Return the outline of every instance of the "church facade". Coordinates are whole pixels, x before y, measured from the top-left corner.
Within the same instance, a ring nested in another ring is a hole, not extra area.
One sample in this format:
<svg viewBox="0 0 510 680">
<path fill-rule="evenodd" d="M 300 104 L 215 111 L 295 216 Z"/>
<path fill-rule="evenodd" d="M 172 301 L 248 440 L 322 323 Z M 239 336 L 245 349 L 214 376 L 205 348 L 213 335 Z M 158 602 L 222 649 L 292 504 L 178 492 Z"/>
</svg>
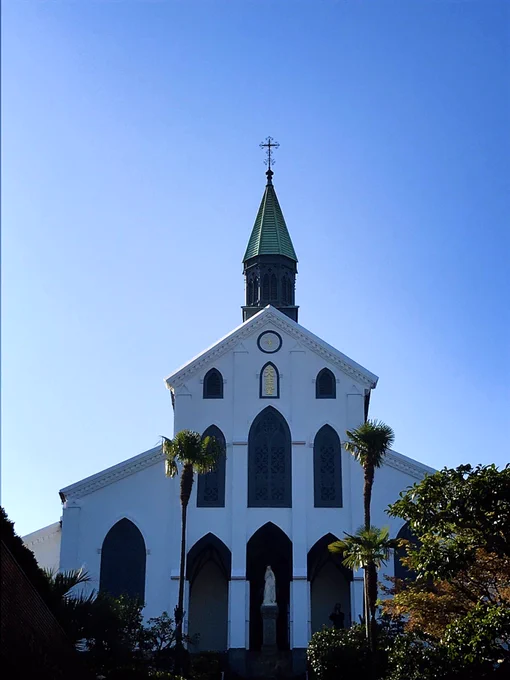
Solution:
<svg viewBox="0 0 510 680">
<path fill-rule="evenodd" d="M 356 530 L 363 522 L 363 478 L 361 466 L 341 447 L 347 430 L 355 428 L 368 417 L 370 395 L 379 378 L 299 324 L 295 293 L 297 258 L 274 188 L 271 168 L 244 259 L 245 295 L 241 325 L 165 379 L 172 396 L 175 433 L 185 428 L 216 436 L 224 451 L 216 471 L 196 478 L 188 511 L 185 599 L 185 630 L 197 639 L 192 651 L 228 651 L 232 665 L 242 672 L 247 652 L 262 648 L 262 605 L 266 567 L 270 565 L 275 578 L 278 613 L 276 631 L 278 648 L 293 657 L 295 671 L 303 667 L 305 650 L 312 633 L 331 623 L 331 613 L 341 611 L 346 625 L 359 620 L 363 610 L 363 575 L 344 568 L 338 558 L 327 551 L 328 543 Z M 85 566 L 93 578 L 92 586 L 118 594 L 124 592 L 144 598 L 146 616 L 158 616 L 164 609 L 172 615 L 177 601 L 180 549 L 180 515 L 179 480 L 166 478 L 162 451 L 159 446 L 59 491 L 63 504 L 59 565 L 62 570 Z M 372 504 L 374 525 L 389 525 L 393 536 L 398 534 L 403 524 L 383 512 L 402 490 L 433 470 L 392 450 L 376 475 Z M 44 530 L 30 547 L 37 553 L 44 540 Z M 393 575 L 393 562 L 383 572 Z"/>
</svg>

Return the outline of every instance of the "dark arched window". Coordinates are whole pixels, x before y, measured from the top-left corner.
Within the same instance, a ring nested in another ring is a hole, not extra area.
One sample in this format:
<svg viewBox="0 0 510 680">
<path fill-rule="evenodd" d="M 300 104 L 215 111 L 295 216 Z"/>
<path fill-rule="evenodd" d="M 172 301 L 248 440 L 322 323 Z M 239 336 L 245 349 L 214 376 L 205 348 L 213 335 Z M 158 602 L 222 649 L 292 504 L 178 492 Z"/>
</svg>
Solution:
<svg viewBox="0 0 510 680">
<path fill-rule="evenodd" d="M 253 303 L 253 279 L 250 279 L 248 283 L 248 292 L 247 296 L 248 300 L 248 305 L 252 305 Z"/>
<path fill-rule="evenodd" d="M 269 300 L 269 287 L 270 287 L 268 274 L 265 274 L 262 280 L 262 300 L 266 301 Z"/>
<path fill-rule="evenodd" d="M 342 480 L 341 457 L 341 444 L 337 433 L 331 426 L 325 425 L 318 432 L 314 441 L 314 507 L 342 507 Z"/>
<path fill-rule="evenodd" d="M 213 368 L 208 371 L 204 378 L 203 385 L 203 399 L 219 399 L 223 398 L 223 378 L 221 373 L 217 369 Z"/>
<path fill-rule="evenodd" d="M 259 288 L 259 279 L 256 275 L 253 280 L 253 304 L 256 305 L 259 301 L 259 297 L 260 293 Z"/>
<path fill-rule="evenodd" d="M 260 398 L 277 399 L 280 397 L 280 378 L 278 370 L 275 364 L 268 362 L 263 367 L 260 374 L 260 381 L 259 394 Z"/>
<path fill-rule="evenodd" d="M 282 278 L 281 284 L 282 292 L 282 301 L 285 305 L 289 302 L 288 295 L 288 279 L 286 275 Z"/>
<path fill-rule="evenodd" d="M 202 439 L 208 436 L 214 437 L 220 445 L 222 452 L 215 470 L 205 474 L 198 475 L 197 494 L 197 507 L 225 507 L 225 484 L 226 462 L 226 444 L 224 435 L 218 427 L 212 425 L 202 434 Z"/>
<path fill-rule="evenodd" d="M 406 547 L 394 549 L 394 575 L 397 579 L 408 580 L 415 580 L 416 574 L 400 562 L 402 558 L 406 557 L 407 553 Z M 418 540 L 409 527 L 408 523 L 405 523 L 398 532 L 397 539 L 404 539 L 408 541 L 412 544 L 418 545 Z"/>
<path fill-rule="evenodd" d="M 248 448 L 248 507 L 291 507 L 291 437 L 289 428 L 285 419 L 277 410 L 269 406 L 256 417 L 250 429 Z"/>
<path fill-rule="evenodd" d="M 334 374 L 329 369 L 325 368 L 318 373 L 316 380 L 316 399 L 332 399 L 336 398 L 336 380 Z"/>
<path fill-rule="evenodd" d="M 100 582 L 100 590 L 106 592 L 115 597 L 124 595 L 144 601 L 145 588 L 146 550 L 144 539 L 138 528 L 129 520 L 125 518 L 117 522 L 108 532 L 103 542 L 101 553 Z"/>
<path fill-rule="evenodd" d="M 274 272 L 271 276 L 270 289 L 270 299 L 273 301 L 277 300 L 278 295 L 277 288 L 277 278 Z"/>
</svg>

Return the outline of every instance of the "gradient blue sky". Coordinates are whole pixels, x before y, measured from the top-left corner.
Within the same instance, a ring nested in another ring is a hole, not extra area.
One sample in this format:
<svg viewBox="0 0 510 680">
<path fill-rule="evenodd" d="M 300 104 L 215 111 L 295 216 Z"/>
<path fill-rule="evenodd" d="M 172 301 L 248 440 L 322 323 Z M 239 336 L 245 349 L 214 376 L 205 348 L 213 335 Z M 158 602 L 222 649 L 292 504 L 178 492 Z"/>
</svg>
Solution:
<svg viewBox="0 0 510 680">
<path fill-rule="evenodd" d="M 436 467 L 472 462 L 505 464 L 509 459 L 509 423 L 510 83 L 510 3 L 505 0 L 223 1 L 6 0 L 3 4 L 3 386 L 3 503 L 22 534 L 60 518 L 58 489 L 158 444 L 159 434 L 172 434 L 172 408 L 163 377 L 240 323 L 243 298 L 242 257 L 264 187 L 263 157 L 257 143 L 272 134 L 280 143 L 274 183 L 300 260 L 297 296 L 302 324 L 381 377 L 372 399 L 371 416 L 387 421 L 396 430 L 396 450 Z"/>
</svg>

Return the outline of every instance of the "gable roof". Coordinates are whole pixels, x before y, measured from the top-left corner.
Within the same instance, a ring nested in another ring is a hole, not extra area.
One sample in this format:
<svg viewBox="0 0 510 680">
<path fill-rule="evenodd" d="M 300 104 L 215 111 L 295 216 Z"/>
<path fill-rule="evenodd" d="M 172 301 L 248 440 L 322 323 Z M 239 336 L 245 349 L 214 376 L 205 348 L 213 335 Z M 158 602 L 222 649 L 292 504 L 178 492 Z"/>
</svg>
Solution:
<svg viewBox="0 0 510 680">
<path fill-rule="evenodd" d="M 271 178 L 272 172 L 268 171 L 268 180 L 243 260 L 243 262 L 260 255 L 283 255 L 297 262 L 297 258 L 273 184 Z"/>
<path fill-rule="evenodd" d="M 300 325 L 272 306 L 268 305 L 263 309 L 166 378 L 166 384 L 169 389 L 180 387 L 190 378 L 206 366 L 236 347 L 241 341 L 261 329 L 270 325 L 279 329 L 291 336 L 298 342 L 318 355 L 369 389 L 376 388 L 378 377 Z"/>
<path fill-rule="evenodd" d="M 64 488 L 59 491 L 62 502 L 80 498 L 147 468 L 164 460 L 164 455 L 160 445 L 120 463 L 110 467 Z"/>
</svg>

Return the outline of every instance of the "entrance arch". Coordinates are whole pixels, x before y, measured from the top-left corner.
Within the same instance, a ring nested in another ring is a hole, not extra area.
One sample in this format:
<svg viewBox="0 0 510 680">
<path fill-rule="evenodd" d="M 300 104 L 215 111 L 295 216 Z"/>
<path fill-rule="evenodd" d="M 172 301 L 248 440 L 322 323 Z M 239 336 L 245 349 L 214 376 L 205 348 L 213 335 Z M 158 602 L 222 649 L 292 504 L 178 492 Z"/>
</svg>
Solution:
<svg viewBox="0 0 510 680">
<path fill-rule="evenodd" d="M 190 584 L 188 627 L 188 633 L 192 636 L 197 635 L 197 643 L 192 646 L 192 652 L 209 651 L 223 651 L 227 650 L 228 628 L 228 586 L 231 575 L 231 552 L 222 541 L 212 533 L 208 533 L 193 545 L 188 553 L 186 567 L 186 577 Z"/>
<path fill-rule="evenodd" d="M 344 616 L 344 627 L 350 627 L 351 620 L 350 583 L 353 579 L 352 571 L 344 566 L 340 555 L 329 553 L 328 544 L 338 540 L 333 534 L 329 533 L 317 541 L 308 553 L 308 570 L 307 577 L 310 583 L 311 599 L 311 630 L 312 634 L 322 629 L 323 625 L 330 627 L 333 625 L 330 616 L 333 612 L 338 603 Z"/>
<path fill-rule="evenodd" d="M 262 645 L 262 621 L 260 609 L 263 600 L 264 578 L 266 567 L 270 565 L 275 575 L 276 583 L 276 598 L 279 609 L 279 613 L 277 621 L 277 645 L 280 650 L 289 650 L 290 583 L 292 578 L 292 543 L 288 536 L 272 522 L 268 522 L 257 530 L 249 540 L 247 546 L 246 577 L 250 584 L 250 625 L 249 646 L 251 650 L 260 650 Z"/>
</svg>

